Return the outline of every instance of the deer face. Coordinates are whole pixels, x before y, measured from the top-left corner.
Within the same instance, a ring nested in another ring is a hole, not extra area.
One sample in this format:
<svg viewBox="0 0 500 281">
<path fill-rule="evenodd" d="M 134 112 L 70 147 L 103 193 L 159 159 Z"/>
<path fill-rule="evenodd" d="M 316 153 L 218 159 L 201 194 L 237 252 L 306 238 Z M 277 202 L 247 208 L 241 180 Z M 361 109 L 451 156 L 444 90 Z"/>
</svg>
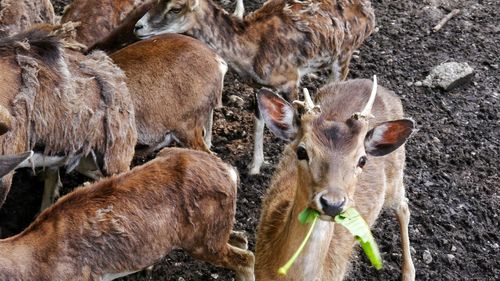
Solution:
<svg viewBox="0 0 500 281">
<path fill-rule="evenodd" d="M 385 122 L 371 128 L 366 120 L 353 118 L 343 121 L 326 120 L 324 116 L 319 113 L 306 113 L 301 116 L 298 115 L 294 108 L 279 96 L 269 91 L 261 90 L 258 95 L 258 102 L 259 108 L 268 127 L 274 134 L 283 139 L 291 141 L 290 148 L 295 152 L 296 156 L 294 163 L 297 167 L 298 173 L 297 194 L 307 200 L 308 207 L 318 210 L 322 215 L 321 219 L 330 220 L 352 204 L 357 185 L 358 178 L 369 161 L 370 157 L 389 154 L 403 144 L 412 132 L 413 126 L 413 121 L 405 119 Z"/>
<path fill-rule="evenodd" d="M 195 23 L 195 14 L 198 9 L 199 11 L 199 0 L 159 0 L 157 5 L 147 12 L 135 25 L 134 32 L 138 37 L 142 39 L 161 34 L 168 33 L 183 33 L 191 29 Z"/>
</svg>

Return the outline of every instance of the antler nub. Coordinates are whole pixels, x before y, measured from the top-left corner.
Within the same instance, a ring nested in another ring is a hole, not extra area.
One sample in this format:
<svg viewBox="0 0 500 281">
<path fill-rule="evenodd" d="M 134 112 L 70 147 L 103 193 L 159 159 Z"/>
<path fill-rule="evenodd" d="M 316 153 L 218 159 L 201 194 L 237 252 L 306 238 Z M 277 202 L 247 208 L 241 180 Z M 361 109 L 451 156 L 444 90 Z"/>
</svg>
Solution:
<svg viewBox="0 0 500 281">
<path fill-rule="evenodd" d="M 374 117 L 371 113 L 372 108 L 374 103 L 377 91 L 377 79 L 375 74 L 373 77 L 373 84 L 371 94 L 369 99 L 364 109 L 360 112 L 354 113 L 351 118 L 358 120 L 363 119 L 373 118 Z"/>
<path fill-rule="evenodd" d="M 304 96 L 304 101 L 300 101 L 298 100 L 293 101 L 293 104 L 296 104 L 304 108 L 305 112 L 309 114 L 316 113 L 321 113 L 321 111 L 320 106 L 314 104 L 307 88 L 303 88 Z"/>
</svg>

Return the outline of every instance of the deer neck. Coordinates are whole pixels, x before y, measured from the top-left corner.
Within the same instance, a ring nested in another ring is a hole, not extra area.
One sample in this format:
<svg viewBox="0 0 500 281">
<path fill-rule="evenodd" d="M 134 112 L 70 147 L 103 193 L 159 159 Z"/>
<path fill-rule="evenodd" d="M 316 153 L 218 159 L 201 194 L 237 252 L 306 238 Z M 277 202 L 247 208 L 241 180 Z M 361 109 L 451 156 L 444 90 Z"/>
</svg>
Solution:
<svg viewBox="0 0 500 281">
<path fill-rule="evenodd" d="M 315 225 L 312 233 L 303 251 L 299 256 L 295 264 L 290 270 L 288 274 L 291 280 L 319 280 L 323 274 L 323 266 L 326 260 L 330 243 L 333 236 L 334 226 L 333 222 L 325 221 L 318 219 Z M 312 224 L 302 225 L 298 220 L 298 216 L 309 204 L 309 196 L 306 191 L 308 187 L 301 182 L 301 176 L 299 172 L 296 192 L 292 207 L 286 223 L 285 233 L 284 237 L 287 237 L 282 245 L 285 261 L 292 256 L 304 239 Z"/>
<path fill-rule="evenodd" d="M 248 23 L 237 18 L 229 14 L 224 10 L 213 3 L 211 0 L 206 1 L 200 1 L 202 12 L 198 14 L 197 25 L 186 33 L 191 36 L 197 38 L 205 43 L 225 60 L 229 63 L 232 68 L 241 75 L 246 76 L 243 69 L 249 69 L 254 54 L 252 44 L 252 40 L 248 40 L 248 36 L 247 31 Z"/>
</svg>

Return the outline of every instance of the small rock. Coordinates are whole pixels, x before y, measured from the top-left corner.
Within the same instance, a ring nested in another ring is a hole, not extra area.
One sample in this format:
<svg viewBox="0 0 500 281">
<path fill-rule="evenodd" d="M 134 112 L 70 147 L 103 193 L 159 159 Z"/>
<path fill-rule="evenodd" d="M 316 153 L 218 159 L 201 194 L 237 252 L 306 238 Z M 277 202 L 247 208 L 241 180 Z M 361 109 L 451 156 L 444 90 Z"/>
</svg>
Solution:
<svg viewBox="0 0 500 281">
<path fill-rule="evenodd" d="M 180 277 L 179 276 L 178 281 L 184 281 L 186 280 L 182 277 Z"/>
<path fill-rule="evenodd" d="M 237 106 L 237 107 L 242 108 L 244 106 L 245 102 L 241 97 L 234 95 L 230 95 L 228 98 L 230 103 Z"/>
<path fill-rule="evenodd" d="M 455 259 L 455 256 L 452 254 L 447 254 L 446 256 L 448 260 L 448 262 L 452 263 L 451 262 Z"/>
<path fill-rule="evenodd" d="M 451 250 L 453 252 L 454 252 L 458 249 L 453 245 L 452 245 Z"/>
<path fill-rule="evenodd" d="M 211 277 L 214 279 L 218 279 L 219 275 L 215 273 L 214 273 L 210 275 L 212 276 Z"/>
<path fill-rule="evenodd" d="M 429 250 L 425 250 L 423 254 L 423 260 L 426 264 L 430 264 L 432 262 L 432 258 L 431 254 Z"/>
<path fill-rule="evenodd" d="M 416 81 L 414 84 L 414 86 L 419 87 L 420 87 L 424 84 L 420 81 Z"/>
<path fill-rule="evenodd" d="M 413 82 L 408 82 L 406 85 L 409 87 L 413 85 Z"/>
<path fill-rule="evenodd" d="M 431 87 L 439 87 L 447 91 L 466 83 L 470 81 L 474 73 L 474 69 L 466 63 L 450 62 L 446 62 L 448 63 L 443 63 L 433 68 L 430 73 L 425 79 L 422 83 L 424 86 Z"/>
</svg>

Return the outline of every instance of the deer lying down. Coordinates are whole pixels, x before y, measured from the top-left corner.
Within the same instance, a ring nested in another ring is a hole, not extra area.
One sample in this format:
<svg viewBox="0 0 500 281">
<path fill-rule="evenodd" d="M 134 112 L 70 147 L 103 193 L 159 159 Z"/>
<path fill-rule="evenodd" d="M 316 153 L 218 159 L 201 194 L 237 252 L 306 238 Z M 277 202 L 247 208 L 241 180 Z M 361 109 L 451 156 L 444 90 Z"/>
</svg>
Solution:
<svg viewBox="0 0 500 281">
<path fill-rule="evenodd" d="M 403 254 L 403 280 L 415 280 L 415 270 L 411 259 L 408 233 L 409 211 L 403 183 L 403 171 L 405 164 L 404 143 L 413 131 L 414 121 L 404 118 L 401 102 L 395 94 L 375 84 L 371 95 L 372 82 L 368 80 L 353 80 L 345 82 L 327 85 L 320 90 L 313 104 L 307 93 L 305 103 L 297 103 L 302 116 L 298 114 L 291 105 L 277 95 L 265 90 L 258 94 L 258 103 L 266 123 L 275 135 L 290 142 L 277 168 L 269 190 L 263 201 L 262 212 L 257 234 L 255 271 L 257 280 L 267 281 L 292 280 L 342 280 L 347 272 L 350 258 L 355 242 L 354 237 L 344 228 L 332 222 L 334 216 L 354 205 L 371 227 L 384 206 L 395 210 L 400 226 Z M 277 270 L 290 258 L 309 230 L 309 225 L 301 225 L 296 217 L 306 206 L 319 211 L 321 215 L 306 246 L 294 265 L 285 277 L 278 277 Z"/>
<path fill-rule="evenodd" d="M 55 24 L 55 15 L 53 7 L 50 0 L 0 0 L 0 38 L 10 36 L 26 30 L 37 24 L 44 23 Z"/>
<path fill-rule="evenodd" d="M 0 280 L 49 280 L 53 281 L 82 280 L 110 280 L 136 272 L 157 262 L 174 249 L 183 249 L 195 258 L 236 271 L 237 280 L 247 281 L 254 280 L 253 273 L 254 256 L 250 251 L 228 243 L 230 238 L 244 239 L 239 235 L 231 232 L 234 221 L 238 176 L 236 170 L 216 157 L 206 153 L 184 149 L 171 148 L 162 150 L 154 160 L 120 175 L 107 178 L 88 186 L 80 187 L 57 201 L 53 206 L 41 213 L 31 225 L 20 234 L 0 241 Z"/>
<path fill-rule="evenodd" d="M 135 6 L 139 3 L 128 3 L 127 1 L 120 1 L 119 5 L 112 5 L 107 13 L 103 13 L 101 7 L 103 1 L 89 0 L 76 0 L 71 3 L 63 17 L 63 22 L 73 21 L 82 22 L 87 22 L 107 21 L 106 25 L 97 27 L 92 24 L 85 24 L 79 27 L 77 35 L 77 39 L 85 43 L 88 47 L 87 51 L 96 50 L 102 50 L 110 53 L 120 49 L 139 40 L 134 33 L 134 28 L 137 21 L 145 15 L 158 1 L 142 1 L 139 6 Z M 240 18 L 243 18 L 244 8 L 243 0 L 237 0 L 234 15 Z M 116 22 L 117 14 L 120 14 L 120 21 Z M 123 10 L 131 10 L 124 14 Z M 133 4 L 135 7 L 129 7 Z"/>
<path fill-rule="evenodd" d="M 135 115 L 138 133 L 138 143 L 154 150 L 167 146 L 175 139 L 187 147 L 208 152 L 211 144 L 211 134 L 213 110 L 221 105 L 223 81 L 227 66 L 225 62 L 205 45 L 199 41 L 187 36 L 176 34 L 167 34 L 138 42 L 111 54 L 111 58 L 127 74 L 127 83 L 135 108 Z"/>
<path fill-rule="evenodd" d="M 145 5 L 150 7 L 154 0 L 73 0 L 65 9 L 60 23 L 73 22 L 81 22 L 77 28 L 76 33 L 76 40 L 88 47 L 93 45 L 98 41 L 106 37 L 117 27 L 126 20 L 128 16 L 136 10 L 141 8 L 141 6 Z"/>
<path fill-rule="evenodd" d="M 135 25 L 137 37 L 144 38 L 168 32 L 183 33 L 194 37 L 206 43 L 213 49 L 244 79 L 252 83 L 275 88 L 288 99 L 296 99 L 301 78 L 306 74 L 327 68 L 332 68 L 332 80 L 346 79 L 348 72 L 348 67 L 353 53 L 372 32 L 374 28 L 374 13 L 369 0 L 313 0 L 309 1 L 271 0 L 267 2 L 259 9 L 240 19 L 230 15 L 210 0 L 161 0 Z M 258 174 L 263 161 L 263 137 L 264 123 L 260 117 L 255 120 L 254 155 L 250 168 L 250 174 Z"/>
<path fill-rule="evenodd" d="M 46 192 L 41 208 L 51 205 L 58 177 L 57 172 L 59 167 L 64 166 L 70 171 L 77 166 L 81 159 L 87 157 L 95 159 L 104 176 L 128 171 L 132 159 L 137 138 L 133 104 L 126 86 L 124 73 L 102 52 L 95 52 L 86 56 L 67 47 L 71 44 L 57 36 L 64 27 L 46 25 L 37 27 L 14 36 L 0 39 L 0 108 L 6 109 L 4 113 L 10 121 L 10 130 L 0 137 L 0 155 L 13 155 L 29 150 L 34 150 L 35 154 L 30 160 L 22 163 L 20 167 L 45 167 L 51 175 L 46 183 Z M 0 207 L 10 189 L 13 173 L 9 173 L 0 180 Z"/>
</svg>

